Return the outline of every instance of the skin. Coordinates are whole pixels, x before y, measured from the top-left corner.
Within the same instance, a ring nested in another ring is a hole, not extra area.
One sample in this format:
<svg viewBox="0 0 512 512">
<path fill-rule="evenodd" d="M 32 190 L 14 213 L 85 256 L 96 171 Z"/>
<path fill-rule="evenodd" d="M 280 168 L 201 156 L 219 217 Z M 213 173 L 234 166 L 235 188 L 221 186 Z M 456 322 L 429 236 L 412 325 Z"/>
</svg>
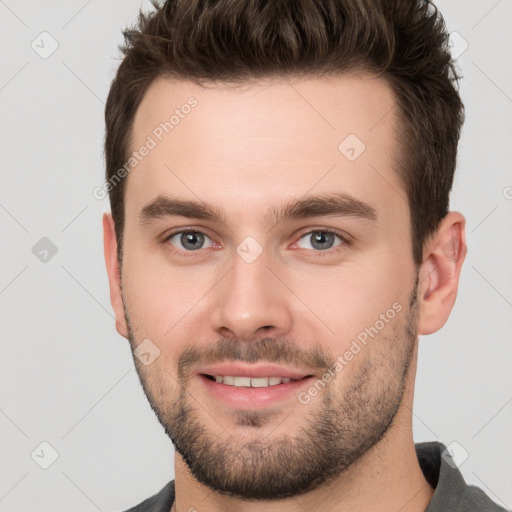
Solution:
<svg viewBox="0 0 512 512">
<path fill-rule="evenodd" d="M 225 440 L 236 452 L 249 441 L 262 438 L 270 445 L 290 435 L 296 436 L 309 420 L 321 414 L 328 396 L 341 405 L 351 385 L 361 381 L 376 395 L 385 384 L 394 389 L 399 406 L 383 438 L 340 473 L 308 492 L 274 501 L 244 500 L 213 491 L 195 478 L 179 454 L 175 455 L 176 510 L 243 511 L 311 511 L 321 503 L 323 511 L 425 511 L 434 491 L 424 478 L 415 454 L 412 432 L 412 412 L 418 336 L 436 332 L 445 324 L 454 305 L 461 268 L 466 254 L 465 219 L 459 212 L 450 212 L 424 247 L 423 262 L 418 271 L 413 261 L 409 211 L 405 192 L 394 170 L 393 154 L 401 150 L 395 135 L 394 97 L 386 81 L 361 75 L 337 77 L 265 80 L 236 89 L 216 84 L 204 88 L 189 82 L 159 78 L 149 87 L 136 114 L 133 131 L 133 148 L 139 148 L 153 130 L 192 95 L 199 103 L 130 173 L 126 187 L 122 279 L 116 255 L 117 246 L 111 214 L 103 217 L 106 262 L 117 331 L 135 346 L 147 337 L 160 349 L 160 355 L 149 367 L 134 361 L 153 406 L 171 408 L 179 402 L 180 390 L 178 363 L 186 348 L 208 349 L 220 339 L 251 344 L 266 338 L 293 340 L 298 354 L 317 348 L 332 358 L 344 354 L 359 332 L 372 325 L 397 301 L 404 308 L 307 406 L 300 403 L 295 394 L 270 407 L 259 426 L 242 425 L 241 413 L 211 397 L 195 376 L 186 383 L 196 421 L 219 442 Z M 275 224 L 269 229 L 264 218 L 269 209 L 299 198 L 336 191 L 346 193 L 374 207 L 376 220 L 337 216 L 318 216 Z M 200 200 L 223 210 L 226 223 L 176 217 L 159 218 L 143 225 L 138 219 L 142 208 L 161 194 L 191 200 Z M 164 234 L 190 227 L 207 234 L 212 243 L 188 256 L 178 237 L 163 242 Z M 352 242 L 323 251 L 314 248 L 307 234 L 320 229 L 344 232 Z M 352 163 L 337 148 L 349 133 L 357 134 L 367 149 Z M 235 250 L 247 236 L 252 236 L 264 251 L 249 265 Z M 397 387 L 405 356 L 410 364 L 401 395 Z M 416 315 L 409 305 L 418 278 Z M 360 380 L 364 366 L 374 365 L 370 377 Z"/>
</svg>

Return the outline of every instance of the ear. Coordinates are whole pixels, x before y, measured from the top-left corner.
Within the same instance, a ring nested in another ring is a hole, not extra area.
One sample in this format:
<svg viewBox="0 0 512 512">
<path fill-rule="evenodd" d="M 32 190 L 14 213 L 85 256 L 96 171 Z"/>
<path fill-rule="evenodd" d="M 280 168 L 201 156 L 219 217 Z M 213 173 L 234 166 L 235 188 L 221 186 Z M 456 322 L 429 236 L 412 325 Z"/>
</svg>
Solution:
<svg viewBox="0 0 512 512">
<path fill-rule="evenodd" d="M 103 218 L 104 244 L 104 253 L 110 289 L 110 299 L 116 318 L 116 330 L 122 336 L 128 339 L 128 331 L 121 291 L 121 279 L 119 266 L 117 256 L 117 242 L 115 232 L 115 225 L 111 213 L 104 213 Z"/>
<path fill-rule="evenodd" d="M 441 222 L 439 228 L 426 244 L 423 254 L 423 262 L 420 269 L 419 299 L 419 313 L 418 334 L 427 335 L 438 331 L 446 322 L 455 303 L 461 269 L 467 252 L 465 233 L 465 218 L 460 212 L 449 212 Z"/>
</svg>

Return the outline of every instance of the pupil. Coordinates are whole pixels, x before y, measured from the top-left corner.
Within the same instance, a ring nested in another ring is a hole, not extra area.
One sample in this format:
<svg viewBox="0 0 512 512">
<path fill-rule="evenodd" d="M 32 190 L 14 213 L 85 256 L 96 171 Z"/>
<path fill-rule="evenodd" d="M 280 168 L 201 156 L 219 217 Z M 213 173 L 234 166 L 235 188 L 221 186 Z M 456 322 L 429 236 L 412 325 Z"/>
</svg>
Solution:
<svg viewBox="0 0 512 512">
<path fill-rule="evenodd" d="M 313 246 L 319 249 L 325 249 L 330 247 L 325 247 L 325 243 L 329 246 L 330 246 L 333 240 L 333 234 L 320 231 L 318 231 L 313 237 Z"/>
<path fill-rule="evenodd" d="M 181 237 L 181 241 L 184 247 L 193 250 L 199 249 L 202 244 L 204 238 L 202 234 L 198 233 L 183 233 Z"/>
</svg>

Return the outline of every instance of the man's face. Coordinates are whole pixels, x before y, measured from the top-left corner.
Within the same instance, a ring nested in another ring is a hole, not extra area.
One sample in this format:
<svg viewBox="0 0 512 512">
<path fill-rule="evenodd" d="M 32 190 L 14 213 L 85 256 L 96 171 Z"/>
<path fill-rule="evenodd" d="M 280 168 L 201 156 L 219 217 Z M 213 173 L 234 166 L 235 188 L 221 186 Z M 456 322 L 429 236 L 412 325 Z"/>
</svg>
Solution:
<svg viewBox="0 0 512 512">
<path fill-rule="evenodd" d="M 132 349 L 145 342 L 143 358 L 134 360 L 149 401 L 180 454 L 198 480 L 219 491 L 254 499 L 277 499 L 309 490 L 349 467 L 381 439 L 397 412 L 407 380 L 407 371 L 417 337 L 416 270 L 413 262 L 409 212 L 405 193 L 394 169 L 397 147 L 394 100 L 386 81 L 359 76 L 268 82 L 237 89 L 222 87 L 205 89 L 190 83 L 158 78 L 147 91 L 134 121 L 132 151 L 152 140 L 156 142 L 127 178 L 122 276 L 123 298 Z M 200 211 L 188 204 L 168 203 L 164 200 L 200 203 L 207 207 Z M 160 127 L 178 110 L 168 134 Z M 197 103 L 193 108 L 183 107 L 192 96 Z"/>
</svg>

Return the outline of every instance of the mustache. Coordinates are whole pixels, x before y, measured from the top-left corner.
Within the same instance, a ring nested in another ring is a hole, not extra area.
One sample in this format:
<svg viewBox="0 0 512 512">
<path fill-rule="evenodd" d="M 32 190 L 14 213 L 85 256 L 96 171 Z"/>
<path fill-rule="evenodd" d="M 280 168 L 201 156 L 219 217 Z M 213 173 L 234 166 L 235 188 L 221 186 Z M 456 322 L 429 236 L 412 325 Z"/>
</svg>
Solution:
<svg viewBox="0 0 512 512">
<path fill-rule="evenodd" d="M 187 380 L 194 366 L 198 364 L 210 364 L 228 361 L 240 361 L 248 363 L 255 363 L 261 361 L 276 363 L 292 364 L 301 367 L 324 372 L 328 370 L 336 359 L 319 346 L 305 349 L 296 342 L 281 338 L 263 338 L 252 341 L 240 341 L 228 338 L 222 338 L 213 344 L 200 347 L 187 347 L 179 358 L 178 363 L 178 379 Z"/>
</svg>

